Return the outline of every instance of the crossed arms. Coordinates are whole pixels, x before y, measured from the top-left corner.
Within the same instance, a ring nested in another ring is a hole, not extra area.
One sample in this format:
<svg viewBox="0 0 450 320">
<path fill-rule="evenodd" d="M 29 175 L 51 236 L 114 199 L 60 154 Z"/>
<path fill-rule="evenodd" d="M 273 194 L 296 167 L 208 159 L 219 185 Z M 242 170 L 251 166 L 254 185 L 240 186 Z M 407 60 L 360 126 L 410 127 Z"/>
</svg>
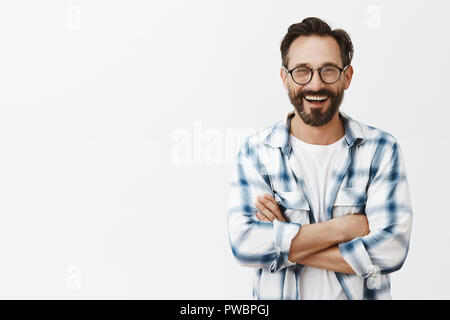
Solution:
<svg viewBox="0 0 450 320">
<path fill-rule="evenodd" d="M 252 146 L 247 139 L 238 152 L 238 162 L 233 172 L 228 209 L 228 230 L 229 240 L 233 254 L 241 265 L 259 268 L 269 268 L 270 273 L 298 263 L 346 273 L 354 273 L 362 277 L 368 277 L 374 266 L 384 274 L 390 273 L 400 269 L 407 255 L 412 221 L 412 214 L 405 170 L 399 146 L 396 142 L 385 143 L 372 162 L 365 206 L 365 214 L 348 215 L 321 223 L 302 225 L 298 223 L 288 222 L 281 216 L 275 220 L 276 212 L 269 210 L 272 214 L 259 213 L 255 203 L 260 195 L 273 194 L 268 172 L 266 170 L 257 146 Z"/>
<path fill-rule="evenodd" d="M 365 215 L 359 214 L 355 214 L 332 219 L 326 222 L 303 225 L 297 235 L 292 239 L 288 256 L 289 261 L 305 265 L 337 272 L 355 274 L 355 272 L 347 262 L 343 258 L 337 246 L 337 244 L 362 236 L 369 234 L 369 228 L 368 221 Z M 260 221 L 272 222 L 276 220 L 287 222 L 280 210 L 274 198 L 269 193 L 262 196 L 258 196 L 257 200 L 254 204 L 258 210 L 255 214 Z"/>
</svg>

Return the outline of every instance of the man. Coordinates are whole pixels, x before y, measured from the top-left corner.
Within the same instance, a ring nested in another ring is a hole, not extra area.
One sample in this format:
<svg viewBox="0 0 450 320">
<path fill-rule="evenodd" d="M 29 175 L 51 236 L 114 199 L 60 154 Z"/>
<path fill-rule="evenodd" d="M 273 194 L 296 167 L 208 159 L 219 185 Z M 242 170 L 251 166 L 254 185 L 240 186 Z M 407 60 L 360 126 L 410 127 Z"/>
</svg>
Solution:
<svg viewBox="0 0 450 320">
<path fill-rule="evenodd" d="M 228 235 L 233 253 L 239 264 L 255 268 L 253 299 L 390 299 L 390 274 L 402 267 L 408 252 L 412 220 L 412 213 L 403 156 L 399 145 L 393 136 L 386 132 L 360 123 L 339 110 L 345 90 L 349 88 L 353 72 L 352 65 L 353 47 L 350 37 L 343 29 L 332 30 L 327 23 L 317 18 L 309 18 L 290 26 L 281 44 L 282 65 L 281 78 L 294 109 L 286 118 L 248 137 L 239 149 L 237 163 L 232 178 L 228 212 Z"/>
</svg>

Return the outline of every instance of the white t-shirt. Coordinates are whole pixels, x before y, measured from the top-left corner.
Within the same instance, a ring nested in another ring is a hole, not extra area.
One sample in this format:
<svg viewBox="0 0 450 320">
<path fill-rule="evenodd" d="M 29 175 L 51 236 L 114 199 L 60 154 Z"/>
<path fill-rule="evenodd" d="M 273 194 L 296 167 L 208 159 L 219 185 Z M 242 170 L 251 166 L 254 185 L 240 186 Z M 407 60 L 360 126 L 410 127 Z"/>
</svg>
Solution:
<svg viewBox="0 0 450 320">
<path fill-rule="evenodd" d="M 300 140 L 291 134 L 290 139 L 291 144 L 295 158 L 299 161 L 303 169 L 303 176 L 308 193 L 310 197 L 311 205 L 314 212 L 314 217 L 316 222 L 322 222 L 327 221 L 326 212 L 326 201 L 325 197 L 330 174 L 339 153 L 344 146 L 345 141 L 344 136 L 336 142 L 329 145 L 320 145 L 310 144 Z M 305 266 L 300 276 L 300 299 L 305 300 L 325 300 L 348 300 L 338 280 L 334 271 Z"/>
</svg>

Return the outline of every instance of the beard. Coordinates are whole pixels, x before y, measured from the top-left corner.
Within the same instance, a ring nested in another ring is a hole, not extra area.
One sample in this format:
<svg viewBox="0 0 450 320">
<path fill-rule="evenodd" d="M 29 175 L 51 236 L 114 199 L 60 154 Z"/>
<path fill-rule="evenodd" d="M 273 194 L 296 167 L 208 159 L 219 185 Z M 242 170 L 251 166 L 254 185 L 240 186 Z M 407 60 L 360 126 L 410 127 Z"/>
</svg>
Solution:
<svg viewBox="0 0 450 320">
<path fill-rule="evenodd" d="M 301 118 L 305 124 L 317 127 L 322 126 L 328 123 L 338 111 L 341 104 L 343 100 L 344 93 L 344 89 L 339 88 L 337 94 L 329 90 L 325 89 L 320 90 L 316 92 L 312 91 L 301 91 L 296 95 L 289 90 L 289 97 L 291 102 L 298 114 Z M 324 95 L 328 96 L 329 101 L 329 105 L 327 109 L 322 113 L 321 108 L 314 108 L 310 109 L 310 113 L 307 113 L 305 110 L 303 97 L 307 95 Z"/>
</svg>

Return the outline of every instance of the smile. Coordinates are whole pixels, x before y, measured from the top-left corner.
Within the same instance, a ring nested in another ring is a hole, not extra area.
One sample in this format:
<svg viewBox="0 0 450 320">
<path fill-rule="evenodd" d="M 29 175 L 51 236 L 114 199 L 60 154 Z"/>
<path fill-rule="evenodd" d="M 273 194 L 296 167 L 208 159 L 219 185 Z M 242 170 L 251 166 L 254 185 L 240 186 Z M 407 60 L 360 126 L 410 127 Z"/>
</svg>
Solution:
<svg viewBox="0 0 450 320">
<path fill-rule="evenodd" d="M 309 101 L 322 101 L 327 99 L 329 97 L 325 96 L 318 96 L 308 95 L 304 97 Z"/>
<path fill-rule="evenodd" d="M 328 98 L 328 96 L 319 96 L 307 95 L 303 97 L 310 103 L 317 105 L 319 104 L 323 104 Z"/>
</svg>

